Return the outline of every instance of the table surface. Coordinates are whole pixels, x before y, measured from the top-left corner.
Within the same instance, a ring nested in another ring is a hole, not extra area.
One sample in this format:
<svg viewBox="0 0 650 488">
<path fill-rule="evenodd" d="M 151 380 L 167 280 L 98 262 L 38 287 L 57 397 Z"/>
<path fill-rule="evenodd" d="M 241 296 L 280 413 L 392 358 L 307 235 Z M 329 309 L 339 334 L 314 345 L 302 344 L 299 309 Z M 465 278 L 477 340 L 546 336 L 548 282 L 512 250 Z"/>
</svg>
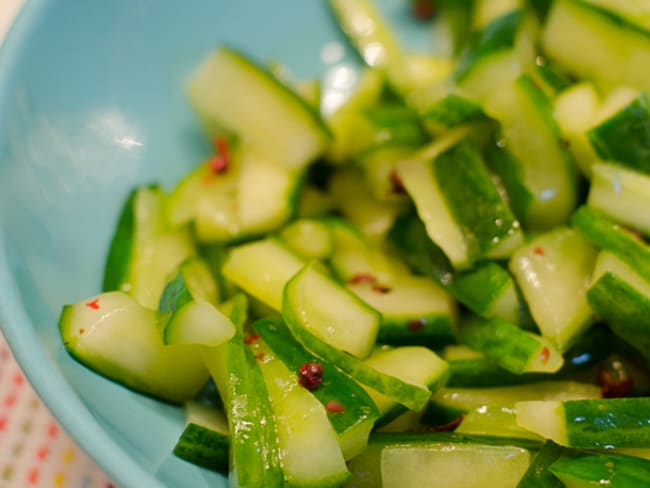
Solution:
<svg viewBox="0 0 650 488">
<path fill-rule="evenodd" d="M 0 333 L 0 488 L 117 488 L 93 461 L 89 459 L 59 425 L 29 385 L 15 361 L 4 339 Z M 5 34 L 24 0 L 0 0 L 0 48 Z"/>
</svg>

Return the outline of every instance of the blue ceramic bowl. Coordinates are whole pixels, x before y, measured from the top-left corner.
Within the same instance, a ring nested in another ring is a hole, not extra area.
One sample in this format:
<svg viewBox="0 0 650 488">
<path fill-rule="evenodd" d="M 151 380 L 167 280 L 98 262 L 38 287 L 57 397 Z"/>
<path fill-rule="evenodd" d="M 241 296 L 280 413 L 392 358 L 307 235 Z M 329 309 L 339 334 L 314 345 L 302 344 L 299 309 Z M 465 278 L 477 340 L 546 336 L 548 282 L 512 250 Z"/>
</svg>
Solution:
<svg viewBox="0 0 650 488">
<path fill-rule="evenodd" d="M 172 487 L 226 487 L 226 479 L 172 457 L 171 452 L 184 424 L 181 410 L 127 390 L 85 369 L 66 354 L 58 334 L 57 321 L 61 306 L 98 293 L 107 248 L 123 198 L 135 184 L 156 181 L 168 188 L 206 154 L 207 148 L 182 92 L 186 78 L 202 57 L 222 41 L 238 46 L 261 60 L 281 60 L 300 78 L 320 75 L 328 68 L 322 47 L 331 42 L 344 44 L 323 0 L 195 0 L 180 2 L 173 0 L 28 0 L 0 51 L 0 324 L 16 357 L 32 384 L 65 428 L 120 486 L 141 488 Z M 428 44 L 428 30 L 410 24 L 404 0 L 382 1 L 393 22 L 406 26 L 410 42 Z M 345 48 L 341 61 L 355 63 Z"/>
</svg>

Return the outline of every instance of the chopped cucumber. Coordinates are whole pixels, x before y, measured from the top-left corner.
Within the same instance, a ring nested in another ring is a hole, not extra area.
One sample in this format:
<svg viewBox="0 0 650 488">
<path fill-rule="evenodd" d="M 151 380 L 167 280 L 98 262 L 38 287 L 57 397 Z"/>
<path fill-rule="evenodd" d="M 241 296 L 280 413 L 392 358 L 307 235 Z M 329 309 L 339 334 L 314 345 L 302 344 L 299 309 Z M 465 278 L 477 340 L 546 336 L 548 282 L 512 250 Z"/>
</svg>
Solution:
<svg viewBox="0 0 650 488">
<path fill-rule="evenodd" d="M 575 230 L 567 228 L 558 228 L 549 233 L 543 234 L 517 250 L 510 262 L 510 268 L 517 281 L 530 308 L 532 315 L 540 329 L 542 335 L 550 340 L 562 352 L 567 350 L 593 322 L 593 314 L 587 301 L 586 293 L 590 283 L 597 252 L 585 238 Z"/>
<path fill-rule="evenodd" d="M 221 48 L 206 58 L 190 80 L 188 94 L 191 104 L 202 117 L 216 122 L 238 136 L 245 145 L 249 146 L 274 163 L 283 165 L 292 170 L 303 168 L 323 153 L 329 141 L 330 135 L 322 120 L 303 100 L 271 75 L 242 54 L 229 48 Z"/>
<path fill-rule="evenodd" d="M 586 488 L 594 486 L 606 486 L 614 488 L 630 488 L 644 486 L 650 478 L 650 461 L 622 455 L 589 455 L 572 458 L 562 458 L 550 465 L 549 470 L 568 488 Z"/>
<path fill-rule="evenodd" d="M 60 332 L 67 351 L 78 361 L 108 378 L 132 389 L 174 403 L 182 403 L 193 398 L 208 379 L 208 373 L 194 347 L 185 345 L 164 346 L 159 329 L 157 313 L 139 304 L 132 298 L 121 292 L 107 292 L 63 308 L 59 323 Z"/>
</svg>

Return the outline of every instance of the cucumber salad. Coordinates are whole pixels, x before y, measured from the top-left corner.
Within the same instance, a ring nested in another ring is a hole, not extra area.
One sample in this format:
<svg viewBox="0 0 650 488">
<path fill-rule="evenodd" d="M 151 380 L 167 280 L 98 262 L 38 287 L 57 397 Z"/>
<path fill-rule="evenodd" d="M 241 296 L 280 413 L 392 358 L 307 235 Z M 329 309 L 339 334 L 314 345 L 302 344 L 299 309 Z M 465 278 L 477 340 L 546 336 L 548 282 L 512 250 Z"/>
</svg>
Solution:
<svg viewBox="0 0 650 488">
<path fill-rule="evenodd" d="M 184 408 L 188 422 L 172 451 L 177 457 L 230 477 L 230 485 L 245 488 L 318 487 L 650 487 L 650 0 L 403 0 L 415 23 L 429 23 L 441 48 L 438 55 L 411 52 L 399 43 L 388 19 L 371 0 L 328 0 L 333 20 L 363 63 L 351 88 L 330 97 L 323 79 L 295 80 L 282 66 L 255 59 L 233 46 L 216 47 L 189 76 L 187 96 L 214 151 L 171 189 L 153 185 L 134 188 L 123 206 L 107 256 L 102 293 L 64 307 L 58 324 L 65 348 L 79 363 L 132 390 Z"/>
</svg>

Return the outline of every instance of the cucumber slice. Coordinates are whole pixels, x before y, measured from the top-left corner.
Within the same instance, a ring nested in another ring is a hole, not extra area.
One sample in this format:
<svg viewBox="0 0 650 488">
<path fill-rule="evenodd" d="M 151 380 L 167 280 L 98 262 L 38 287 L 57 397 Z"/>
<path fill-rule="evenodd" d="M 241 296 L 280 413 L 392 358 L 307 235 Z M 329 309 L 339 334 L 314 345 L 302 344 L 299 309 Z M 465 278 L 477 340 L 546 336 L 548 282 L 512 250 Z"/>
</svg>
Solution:
<svg viewBox="0 0 650 488">
<path fill-rule="evenodd" d="M 274 415 L 280 453 L 286 486 L 315 487 L 338 486 L 350 477 L 335 433 L 324 407 L 308 390 L 299 384 L 297 376 L 286 367 L 281 360 L 277 359 L 265 344 L 258 340 L 251 345 L 264 377 Z"/>
<path fill-rule="evenodd" d="M 433 163 L 435 178 L 446 202 L 447 207 L 451 212 L 457 224 L 461 228 L 468 247 L 468 253 L 476 259 L 486 257 L 499 259 L 506 258 L 524 241 L 520 225 L 499 193 L 477 147 L 466 141 L 458 144 L 438 156 Z"/>
<path fill-rule="evenodd" d="M 535 455 L 527 471 L 518 484 L 517 488 L 564 488 L 565 485 L 557 479 L 549 469 L 552 464 L 563 457 L 574 456 L 574 452 L 551 441 L 547 441 L 542 448 Z"/>
<path fill-rule="evenodd" d="M 173 450 L 174 455 L 189 462 L 224 474 L 228 474 L 229 460 L 230 434 L 227 420 L 222 411 L 201 404 L 197 402 L 189 402 L 185 405 L 186 417 L 186 425 Z"/>
<path fill-rule="evenodd" d="M 354 2 L 343 0 L 330 0 L 329 4 L 339 24 L 353 46 L 368 66 L 379 68 L 385 68 L 400 62 L 402 55 L 400 48 L 390 29 L 372 1 L 366 0 L 358 0 Z"/>
<path fill-rule="evenodd" d="M 424 112 L 422 116 L 428 128 L 435 133 L 444 133 L 445 130 L 482 119 L 485 115 L 480 105 L 464 97 L 452 93 L 437 101 Z"/>
<path fill-rule="evenodd" d="M 304 168 L 324 152 L 330 139 L 330 134 L 317 113 L 292 91 L 241 53 L 228 48 L 220 48 L 206 59 L 192 76 L 188 86 L 188 95 L 191 103 L 201 116 L 215 121 L 237 135 L 244 145 L 248 146 L 264 158 L 293 170 Z"/>
<path fill-rule="evenodd" d="M 496 118 L 502 125 L 502 139 L 497 143 L 506 148 L 512 156 L 509 161 L 498 161 L 497 169 L 510 196 L 512 208 L 517 208 L 522 215 L 524 226 L 539 230 L 547 229 L 566 223 L 577 202 L 576 174 L 571 155 L 561 142 L 559 129 L 552 116 L 552 106 L 543 91 L 536 86 L 531 78 L 524 75 L 511 84 L 496 92 L 484 107 L 486 113 Z"/>
<path fill-rule="evenodd" d="M 453 341 L 455 329 L 456 310 L 455 303 L 448 293 L 428 278 L 411 276 L 397 276 L 391 280 L 380 284 L 376 282 L 348 282 L 347 288 L 369 305 L 380 312 L 382 317 L 378 332 L 378 342 L 392 344 L 434 344 L 438 345 Z"/>
<path fill-rule="evenodd" d="M 381 318 L 380 314 L 338 283 L 317 271 L 313 265 L 308 265 L 292 278 L 286 288 L 283 309 L 283 314 L 287 305 L 291 308 L 291 313 L 299 317 L 302 326 L 330 346 L 359 358 L 367 357 L 374 346 Z"/>
<path fill-rule="evenodd" d="M 231 439 L 231 475 L 237 482 L 237 486 L 245 487 L 249 486 L 280 487 L 284 486 L 284 480 L 277 427 L 264 376 L 250 348 L 245 345 L 242 324 L 235 323 L 236 332 L 233 338 L 222 346 L 211 348 L 209 354 L 216 359 L 217 364 L 225 374 L 225 382 L 220 384 L 219 377 L 215 378 L 216 385 L 226 386 L 222 396 L 225 402 Z"/>
<path fill-rule="evenodd" d="M 553 373 L 559 370 L 563 364 L 562 355 L 548 339 L 523 330 L 508 322 L 496 319 L 490 320 L 474 319 L 466 322 L 459 327 L 459 332 L 463 341 L 472 348 L 482 352 L 486 357 L 505 369 L 516 374 L 528 372 L 540 372 Z"/>
<path fill-rule="evenodd" d="M 549 468 L 550 472 L 555 476 L 568 488 L 586 488 L 594 486 L 608 486 L 614 488 L 631 488 L 643 486 L 650 478 L 650 461 L 627 456 L 615 455 L 600 455 L 598 456 L 582 456 L 574 458 L 560 459 L 553 463 Z"/>
<path fill-rule="evenodd" d="M 632 169 L 646 173 L 650 173 L 650 95 L 643 92 L 627 103 L 615 113 L 589 130 L 588 135 L 589 139 L 599 156 L 605 160 L 616 161 Z M 647 38 L 650 42 L 650 31 Z"/>
<path fill-rule="evenodd" d="M 160 335 L 157 313 L 139 304 L 131 297 L 121 292 L 107 292 L 63 308 L 59 322 L 59 328 L 65 348 L 73 358 L 101 375 L 136 391 L 174 403 L 182 403 L 194 397 L 208 379 L 208 373 L 195 347 L 182 345 L 165 346 Z"/>
<path fill-rule="evenodd" d="M 360 454 L 367 446 L 368 437 L 376 419 L 380 414 L 375 404 L 362 387 L 331 363 L 310 353 L 299 343 L 293 337 L 285 324 L 277 320 L 262 319 L 253 323 L 253 328 L 273 351 L 276 356 L 283 361 L 290 370 L 298 372 L 303 365 L 310 363 L 317 363 L 321 365 L 323 381 L 319 388 L 312 390 L 312 394 L 325 406 L 332 401 L 344 407 L 343 412 L 328 412 L 328 417 L 337 435 L 345 459 L 350 459 Z"/>
<path fill-rule="evenodd" d="M 163 339 L 164 345 L 183 344 L 208 346 L 213 347 L 224 343 L 233 337 L 235 329 L 230 319 L 218 310 L 214 304 L 193 293 L 186 280 L 191 270 L 185 269 L 180 272 L 166 287 L 161 298 L 159 308 Z"/>
<path fill-rule="evenodd" d="M 407 145 L 397 145 L 389 144 L 369 149 L 358 157 L 355 162 L 362 167 L 364 174 L 366 183 L 372 197 L 381 202 L 392 202 L 399 203 L 403 202 L 406 198 L 401 188 L 395 183 L 395 167 L 398 161 L 402 159 L 407 159 L 413 156 L 415 150 L 413 146 Z"/>
<path fill-rule="evenodd" d="M 427 385 L 430 391 L 435 391 L 444 385 L 449 376 L 449 369 L 448 364 L 428 348 L 417 346 L 407 346 L 395 348 L 382 348 L 365 360 L 365 364 L 382 373 L 398 378 L 407 383 Z M 392 398 L 367 388 L 368 393 L 379 409 L 382 415 L 376 424 L 380 426 L 385 425 L 407 410 Z"/>
<path fill-rule="evenodd" d="M 520 402 L 515 405 L 517 420 L 519 425 L 565 446 L 584 448 L 640 448 L 650 446 L 650 398 L 639 397 L 614 399 Z"/>
<path fill-rule="evenodd" d="M 385 448 L 409 448 L 415 450 L 420 449 L 425 450 L 431 447 L 445 446 L 446 450 L 453 453 L 456 447 L 469 446 L 502 447 L 518 447 L 526 451 L 539 448 L 541 443 L 524 439 L 511 439 L 488 436 L 473 436 L 442 432 L 434 433 L 376 433 L 371 436 L 368 449 L 364 453 L 352 460 L 349 464 L 353 477 L 345 488 L 361 488 L 382 486 L 382 472 L 380 464 L 382 453 Z M 468 464 L 460 467 L 453 466 L 462 472 L 467 469 Z M 498 474 L 492 481 L 498 483 L 501 479 Z M 430 479 L 438 480 L 438 473 Z M 441 473 L 445 473 L 447 469 L 443 467 Z M 428 486 L 430 480 L 422 485 Z M 466 486 L 462 484 L 453 486 Z"/>
<path fill-rule="evenodd" d="M 593 176 L 588 198 L 588 205 L 604 214 L 613 220 L 650 236 L 650 216 L 643 210 L 650 205 L 650 176 L 612 164 L 594 164 L 593 169 Z"/>
<path fill-rule="evenodd" d="M 323 283 L 330 285 L 325 277 L 321 276 L 311 267 L 307 266 L 287 283 L 285 288 L 283 308 L 283 316 L 294 337 L 307 349 L 311 350 L 315 354 L 329 361 L 361 383 L 377 391 L 393 398 L 400 403 L 413 410 L 417 411 L 425 405 L 431 394 L 430 390 L 424 385 L 405 382 L 393 376 L 384 374 L 367 365 L 352 355 L 334 347 L 314 333 L 310 332 L 310 327 L 314 327 L 313 319 L 310 314 L 311 309 L 304 306 L 306 296 L 314 296 L 310 278 L 316 278 L 317 285 Z M 324 321 L 319 324 L 315 324 L 318 329 L 325 327 L 326 334 L 328 324 L 340 320 L 340 310 L 327 304 L 324 300 L 321 306 L 316 309 L 318 319 Z M 348 325 L 353 324 L 358 325 L 354 322 L 343 322 Z M 379 317 L 375 316 L 377 321 L 375 327 L 378 326 Z M 358 304 L 353 302 L 353 308 L 357 308 Z M 371 309 L 363 303 L 363 308 Z"/>
<path fill-rule="evenodd" d="M 167 229 L 163 217 L 162 209 L 164 196 L 162 190 L 156 186 L 137 188 L 126 201 L 108 253 L 104 275 L 104 291 L 122 291 L 127 293 L 144 306 L 156 310 L 165 285 L 180 263 L 197 253 L 190 235 L 186 229 L 172 230 Z"/>
<path fill-rule="evenodd" d="M 283 228 L 280 233 L 280 237 L 288 246 L 292 250 L 307 260 L 312 259 L 327 259 L 333 252 L 334 244 L 332 235 L 328 226 L 324 222 L 313 219 L 300 219 Z"/>
<path fill-rule="evenodd" d="M 592 127 L 596 119 L 600 103 L 600 97 L 593 83 L 583 82 L 571 86 L 560 94 L 554 101 L 553 115 L 559 126 L 563 137 L 569 142 L 569 149 L 573 156 L 579 169 L 587 178 L 591 178 L 592 171 L 591 166 L 600 159 L 596 153 L 587 136 L 588 129 Z"/>
<path fill-rule="evenodd" d="M 606 321 L 613 332 L 642 353 L 646 358 L 650 359 L 650 297 L 649 293 L 650 284 L 635 276 L 635 272 L 624 272 L 627 267 L 624 263 L 622 267 L 614 265 L 615 273 L 607 272 L 598 279 L 588 292 L 589 301 L 596 312 Z"/>
<path fill-rule="evenodd" d="M 560 351 L 566 351 L 591 324 L 594 318 L 586 296 L 598 251 L 580 234 L 573 229 L 559 228 L 536 238 L 518 250 L 510 259 L 510 268 L 517 281 L 530 308 L 531 313 L 544 337 L 548 338 Z"/>
<path fill-rule="evenodd" d="M 491 446 L 466 444 L 452 445 L 441 443 L 424 447 L 386 446 L 381 453 L 381 472 L 382 486 L 386 488 L 418 488 L 426 485 L 434 479 L 437 487 L 455 488 L 461 486 L 465 488 L 515 488 L 518 482 L 525 472 L 530 462 L 530 454 L 527 450 L 513 446 Z"/>
<path fill-rule="evenodd" d="M 614 254 L 632 268 L 646 281 L 650 281 L 650 247 L 642 240 L 610 220 L 599 211 L 583 206 L 572 216 L 572 225 L 597 247 L 610 252 Z"/>
<path fill-rule="evenodd" d="M 630 86 L 643 90 L 650 90 L 650 75 L 645 67 L 650 65 L 650 40 L 649 27 L 635 24 L 619 15 L 620 9 L 604 8 L 592 0 L 561 0 L 554 3 L 548 15 L 541 37 L 542 49 L 553 60 L 580 78 L 594 80 L 604 91 L 623 85 Z M 625 5 L 619 1 L 618 6 Z"/>
<path fill-rule="evenodd" d="M 401 161 L 397 164 L 397 173 L 404 186 L 414 202 L 419 215 L 426 227 L 427 234 L 445 253 L 455 268 L 460 269 L 465 269 L 471 266 L 472 262 L 469 249 L 461 229 L 456 223 L 452 214 L 446 203 L 440 187 L 435 177 L 432 165 L 422 160 L 413 159 Z"/>
<path fill-rule="evenodd" d="M 336 172 L 329 181 L 328 191 L 336 203 L 340 212 L 352 225 L 356 227 L 369 239 L 375 241 L 380 241 L 392 225 L 396 217 L 403 209 L 403 201 L 381 201 L 374 198 L 364 176 L 363 169 L 356 167 L 350 167 Z"/>
<path fill-rule="evenodd" d="M 268 238 L 264 240 L 238 246 L 232 248 L 222 268 L 223 275 L 229 280 L 257 299 L 276 310 L 282 310 L 282 295 L 284 287 L 291 277 L 305 265 L 302 259 L 295 255 L 283 244 L 275 238 Z"/>
</svg>

